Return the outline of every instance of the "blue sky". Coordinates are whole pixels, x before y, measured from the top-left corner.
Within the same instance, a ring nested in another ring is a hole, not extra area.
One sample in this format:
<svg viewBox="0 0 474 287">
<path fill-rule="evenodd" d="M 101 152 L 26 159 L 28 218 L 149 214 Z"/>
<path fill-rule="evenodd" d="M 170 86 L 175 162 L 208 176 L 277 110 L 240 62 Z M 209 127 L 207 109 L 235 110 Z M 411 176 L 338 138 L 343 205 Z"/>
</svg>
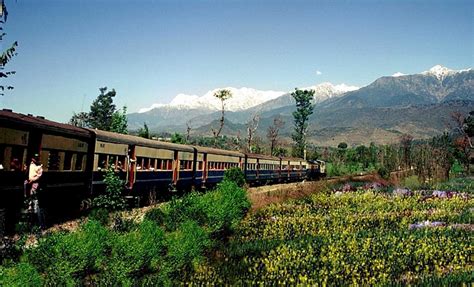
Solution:
<svg viewBox="0 0 474 287">
<path fill-rule="evenodd" d="M 417 73 L 439 64 L 455 69 L 474 67 L 473 49 L 474 1 L 236 1 L 194 1 L 46 0 L 6 0 L 10 15 L 5 29 L 8 34 L 3 44 L 17 40 L 19 44 L 18 55 L 7 67 L 18 73 L 7 81 L 15 86 L 15 90 L 0 98 L 1 107 L 24 113 L 31 113 L 59 121 L 67 121 L 74 111 L 87 110 L 103 85 L 117 90 L 115 102 L 119 106 L 126 105 L 130 113 L 157 102 L 167 103 L 178 93 L 201 95 L 211 89 L 228 86 L 287 91 L 328 81 L 363 86 L 384 75 L 390 75 L 396 72 Z"/>
</svg>

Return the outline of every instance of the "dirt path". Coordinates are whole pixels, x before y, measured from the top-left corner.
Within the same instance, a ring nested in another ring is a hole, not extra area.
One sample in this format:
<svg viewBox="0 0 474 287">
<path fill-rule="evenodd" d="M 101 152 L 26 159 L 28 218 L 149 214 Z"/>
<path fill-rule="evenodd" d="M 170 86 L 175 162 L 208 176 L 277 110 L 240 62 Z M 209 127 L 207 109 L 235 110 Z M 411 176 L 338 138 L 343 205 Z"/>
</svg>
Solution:
<svg viewBox="0 0 474 287">
<path fill-rule="evenodd" d="M 248 191 L 249 198 L 252 204 L 252 210 L 254 211 L 267 205 L 275 203 L 283 202 L 290 199 L 297 199 L 302 198 L 314 193 L 326 190 L 331 185 L 351 181 L 365 181 L 370 182 L 379 181 L 377 182 L 385 181 L 377 174 L 365 174 L 367 175 L 353 176 L 345 176 L 325 179 L 318 181 L 309 181 L 281 184 L 271 185 L 249 188 Z"/>
</svg>

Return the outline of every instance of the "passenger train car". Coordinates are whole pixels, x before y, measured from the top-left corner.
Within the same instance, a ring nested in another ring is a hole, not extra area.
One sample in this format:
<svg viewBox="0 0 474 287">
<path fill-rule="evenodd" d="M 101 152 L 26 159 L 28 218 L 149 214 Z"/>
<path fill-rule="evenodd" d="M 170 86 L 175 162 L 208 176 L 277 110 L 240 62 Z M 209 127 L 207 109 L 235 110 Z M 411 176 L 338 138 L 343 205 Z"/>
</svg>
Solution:
<svg viewBox="0 0 474 287">
<path fill-rule="evenodd" d="M 142 198 L 144 204 L 166 193 L 169 189 L 184 191 L 194 188 L 204 188 L 213 186 L 222 180 L 226 169 L 236 167 L 242 169 L 249 184 L 254 185 L 310 179 L 317 179 L 325 174 L 324 162 L 320 161 L 308 162 L 299 158 L 283 158 L 224 150 L 212 148 L 163 142 L 98 130 L 76 127 L 47 120 L 42 117 L 19 114 L 5 109 L 0 112 L 0 211 L 8 222 L 14 222 L 23 203 L 23 184 L 26 177 L 27 168 L 33 155 L 38 154 L 44 170 L 40 185 L 42 189 L 40 200 L 49 217 L 75 215 L 79 210 L 81 202 L 102 192 L 104 188 L 104 169 L 113 168 L 125 183 L 125 196 L 132 198 Z"/>
</svg>

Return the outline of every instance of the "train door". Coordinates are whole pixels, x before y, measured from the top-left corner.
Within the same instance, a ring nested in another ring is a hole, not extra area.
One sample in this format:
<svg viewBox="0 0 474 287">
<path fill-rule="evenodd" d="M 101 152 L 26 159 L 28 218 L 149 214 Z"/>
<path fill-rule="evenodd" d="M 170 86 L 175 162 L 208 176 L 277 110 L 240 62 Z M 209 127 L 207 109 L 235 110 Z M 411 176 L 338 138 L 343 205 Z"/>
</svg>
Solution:
<svg viewBox="0 0 474 287">
<path fill-rule="evenodd" d="M 36 154 L 40 155 L 41 153 L 42 133 L 38 131 L 34 130 L 33 130 L 29 132 L 28 145 L 27 151 L 26 164 L 29 165 L 32 158 L 35 154 Z M 43 162 L 48 159 L 41 158 L 42 163 Z"/>
<path fill-rule="evenodd" d="M 137 165 L 136 158 L 136 150 L 134 145 L 132 146 L 133 145 L 129 146 L 128 154 L 126 159 L 127 161 L 127 166 L 126 173 L 127 171 L 126 180 L 126 187 L 131 191 L 136 180 L 136 170 L 137 172 L 136 163 Z"/>
<path fill-rule="evenodd" d="M 203 169 L 202 178 L 203 186 L 206 183 L 208 175 L 208 168 L 207 153 L 203 153 Z"/>
<path fill-rule="evenodd" d="M 176 187 L 176 185 L 179 179 L 179 158 L 178 151 L 174 151 L 173 172 L 173 177 L 172 175 L 173 183 Z"/>
</svg>

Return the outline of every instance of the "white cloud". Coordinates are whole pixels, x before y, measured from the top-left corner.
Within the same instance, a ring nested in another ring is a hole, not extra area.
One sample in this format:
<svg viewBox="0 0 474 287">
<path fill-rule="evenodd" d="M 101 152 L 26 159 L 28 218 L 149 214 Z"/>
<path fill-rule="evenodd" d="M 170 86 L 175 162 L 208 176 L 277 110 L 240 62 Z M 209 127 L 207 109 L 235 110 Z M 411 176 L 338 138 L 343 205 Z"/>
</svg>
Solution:
<svg viewBox="0 0 474 287">
<path fill-rule="evenodd" d="M 317 76 L 322 75 L 322 72 L 318 70 L 316 71 L 316 75 L 319 75 Z"/>
</svg>

